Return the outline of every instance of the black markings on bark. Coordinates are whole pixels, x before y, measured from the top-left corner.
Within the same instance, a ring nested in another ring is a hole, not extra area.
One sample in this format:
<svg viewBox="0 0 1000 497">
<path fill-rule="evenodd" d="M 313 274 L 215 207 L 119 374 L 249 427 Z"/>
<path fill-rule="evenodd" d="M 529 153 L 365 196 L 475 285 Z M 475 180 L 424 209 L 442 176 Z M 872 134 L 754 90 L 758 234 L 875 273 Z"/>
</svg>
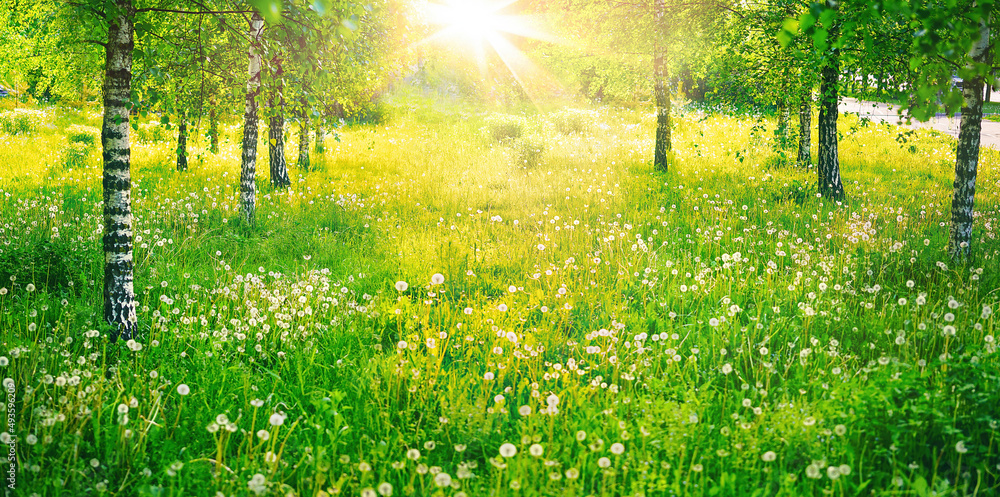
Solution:
<svg viewBox="0 0 1000 497">
<path fill-rule="evenodd" d="M 811 120 L 812 110 L 811 106 L 812 102 L 811 89 L 807 88 L 802 92 L 799 109 L 799 139 L 797 161 L 797 165 L 805 167 L 811 165 Z"/>
<path fill-rule="evenodd" d="M 972 231 L 974 216 L 974 204 L 982 125 L 984 78 L 980 74 L 963 81 L 963 103 L 956 155 L 954 188 L 952 203 L 952 216 L 949 237 L 948 251 L 951 258 L 959 261 L 967 259 L 971 254 Z M 970 53 L 973 61 L 982 65 L 989 60 L 989 26 L 983 21 L 980 25 L 980 38 L 974 45 Z"/>
<path fill-rule="evenodd" d="M 133 283 L 132 233 L 129 131 L 128 118 L 131 87 L 132 52 L 134 45 L 133 18 L 135 11 L 131 0 L 115 0 L 110 7 L 104 90 L 104 115 L 102 124 L 104 224 L 103 248 L 105 257 L 104 278 L 104 319 L 111 327 L 110 340 L 135 338 L 136 330 L 135 299 Z"/>
<path fill-rule="evenodd" d="M 841 180 L 838 153 L 838 138 L 837 134 L 838 104 L 839 60 L 837 52 L 833 50 L 827 63 L 821 71 L 821 84 L 820 107 L 818 122 L 819 133 L 818 167 L 818 190 L 823 197 L 835 200 L 841 200 L 844 196 L 844 190 Z"/>
<path fill-rule="evenodd" d="M 176 165 L 177 171 L 186 171 L 188 166 L 187 155 L 187 149 L 186 145 L 187 141 L 187 121 L 182 116 L 182 120 L 178 127 L 177 161 Z"/>
<path fill-rule="evenodd" d="M 310 167 L 309 134 L 310 123 L 307 112 L 303 112 L 301 118 L 299 140 L 299 150 L 297 164 L 302 171 L 309 171 Z"/>
<path fill-rule="evenodd" d="M 241 211 L 244 221 L 251 225 L 255 224 L 256 166 L 256 161 L 258 134 L 258 107 L 256 99 L 259 93 L 260 83 L 260 37 L 263 26 L 263 19 L 258 12 L 254 12 L 250 25 L 249 33 L 250 37 L 248 80 L 246 99 L 242 153 L 241 182 Z"/>
<path fill-rule="evenodd" d="M 654 83 L 657 122 L 654 151 L 654 169 L 666 172 L 669 166 L 668 152 L 672 149 L 671 139 L 670 118 L 671 107 L 670 92 L 667 80 L 669 76 L 667 64 L 666 43 L 666 14 L 665 0 L 655 0 L 654 7 L 655 30 Z"/>
</svg>

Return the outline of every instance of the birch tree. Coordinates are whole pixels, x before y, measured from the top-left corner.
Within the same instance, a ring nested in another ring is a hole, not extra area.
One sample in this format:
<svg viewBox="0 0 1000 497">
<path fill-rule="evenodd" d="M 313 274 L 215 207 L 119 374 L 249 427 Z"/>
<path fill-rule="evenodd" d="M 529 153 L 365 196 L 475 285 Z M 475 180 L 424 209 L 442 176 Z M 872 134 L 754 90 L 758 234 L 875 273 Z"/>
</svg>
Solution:
<svg viewBox="0 0 1000 497">
<path fill-rule="evenodd" d="M 247 89 L 245 104 L 242 150 L 242 161 L 240 187 L 241 211 L 243 220 L 250 225 L 255 225 L 256 195 L 256 159 L 258 140 L 258 104 L 256 100 L 260 91 L 261 75 L 260 39 L 263 30 L 264 20 L 256 10 L 249 22 L 249 35 L 250 45 L 248 51 L 249 56 Z"/>
<path fill-rule="evenodd" d="M 670 89 L 668 85 L 667 47 L 668 19 L 666 9 L 665 0 L 654 0 L 654 26 L 653 31 L 655 39 L 654 46 L 654 88 L 656 111 L 656 130 L 654 150 L 654 168 L 665 172 L 668 168 L 668 153 L 672 147 L 671 141 L 670 104 Z"/>
<path fill-rule="evenodd" d="M 106 6 L 108 18 L 108 39 L 106 45 L 104 96 L 104 112 L 101 134 L 103 153 L 103 201 L 104 230 L 103 241 L 105 262 L 104 281 L 104 319 L 111 327 L 111 339 L 132 339 L 136 332 L 136 302 L 133 284 L 133 221 L 131 201 L 131 187 L 129 125 L 129 111 L 131 95 L 135 8 L 131 0 L 116 0 Z"/>
</svg>

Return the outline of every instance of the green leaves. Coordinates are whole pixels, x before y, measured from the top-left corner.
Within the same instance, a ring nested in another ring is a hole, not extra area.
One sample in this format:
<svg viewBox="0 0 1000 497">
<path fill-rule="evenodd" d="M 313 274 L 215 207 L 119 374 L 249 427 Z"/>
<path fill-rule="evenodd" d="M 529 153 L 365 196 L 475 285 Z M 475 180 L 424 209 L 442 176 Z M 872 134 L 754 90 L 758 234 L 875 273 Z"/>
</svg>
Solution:
<svg viewBox="0 0 1000 497">
<path fill-rule="evenodd" d="M 283 6 L 281 0 L 250 0 L 251 5 L 260 13 L 267 23 L 278 23 L 281 21 L 281 17 Z"/>
</svg>

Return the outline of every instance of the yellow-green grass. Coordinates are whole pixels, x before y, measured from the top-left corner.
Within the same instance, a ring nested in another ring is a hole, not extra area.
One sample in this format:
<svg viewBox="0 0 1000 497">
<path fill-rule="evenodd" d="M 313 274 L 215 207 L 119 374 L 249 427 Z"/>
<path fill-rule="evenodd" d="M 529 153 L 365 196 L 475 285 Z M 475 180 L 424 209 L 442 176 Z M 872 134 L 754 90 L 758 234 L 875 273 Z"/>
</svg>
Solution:
<svg viewBox="0 0 1000 497">
<path fill-rule="evenodd" d="M 144 124 L 132 147 L 140 340 L 107 344 L 100 318 L 102 270 L 99 149 L 70 159 L 65 131 L 70 124 L 97 125 L 95 112 L 44 108 L 36 132 L 0 138 L 0 286 L 1 372 L 13 380 L 18 493 L 133 495 L 677 495 L 926 495 L 927 489 L 982 496 L 998 491 L 1000 380 L 992 309 L 997 306 L 997 152 L 982 152 L 972 262 L 958 266 L 945 258 L 954 152 L 952 139 L 924 131 L 897 140 L 901 131 L 841 118 L 840 157 L 847 199 L 840 204 L 816 197 L 815 170 L 794 167 L 773 147 L 773 121 L 685 109 L 676 115 L 671 170 L 657 173 L 651 167 L 653 114 L 600 107 L 572 114 L 589 122 L 561 125 L 563 115 L 533 114 L 518 120 L 542 161 L 525 166 L 523 139 L 492 140 L 490 113 L 454 101 L 446 106 L 401 93 L 393 99 L 394 117 L 387 125 L 339 129 L 310 173 L 291 168 L 292 188 L 273 192 L 268 183 L 265 141 L 258 151 L 258 223 L 251 228 L 238 221 L 239 122 L 226 125 L 221 153 L 207 154 L 203 137 L 193 136 L 189 171 L 175 172 L 171 131 Z M 286 155 L 294 163 L 298 137 L 290 133 Z"/>
</svg>

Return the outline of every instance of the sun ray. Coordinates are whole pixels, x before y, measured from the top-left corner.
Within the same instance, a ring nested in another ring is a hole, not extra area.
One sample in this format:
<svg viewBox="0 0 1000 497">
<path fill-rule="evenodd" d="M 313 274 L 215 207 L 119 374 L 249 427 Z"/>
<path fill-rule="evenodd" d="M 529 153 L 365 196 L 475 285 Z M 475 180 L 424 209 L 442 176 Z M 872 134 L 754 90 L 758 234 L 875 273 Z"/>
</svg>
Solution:
<svg viewBox="0 0 1000 497">
<path fill-rule="evenodd" d="M 482 78 L 486 79 L 489 73 L 488 54 L 490 50 L 496 54 L 521 88 L 532 102 L 537 103 L 548 92 L 558 91 L 561 87 L 554 78 L 527 57 L 524 52 L 506 37 L 511 36 L 558 44 L 566 43 L 542 28 L 540 20 L 534 16 L 503 13 L 518 0 L 502 0 L 494 2 L 487 0 L 450 0 L 445 3 L 427 4 L 427 18 L 431 23 L 440 26 L 439 30 L 419 41 L 417 45 L 433 43 L 455 43 L 459 49 L 469 50 L 477 65 Z"/>
</svg>

